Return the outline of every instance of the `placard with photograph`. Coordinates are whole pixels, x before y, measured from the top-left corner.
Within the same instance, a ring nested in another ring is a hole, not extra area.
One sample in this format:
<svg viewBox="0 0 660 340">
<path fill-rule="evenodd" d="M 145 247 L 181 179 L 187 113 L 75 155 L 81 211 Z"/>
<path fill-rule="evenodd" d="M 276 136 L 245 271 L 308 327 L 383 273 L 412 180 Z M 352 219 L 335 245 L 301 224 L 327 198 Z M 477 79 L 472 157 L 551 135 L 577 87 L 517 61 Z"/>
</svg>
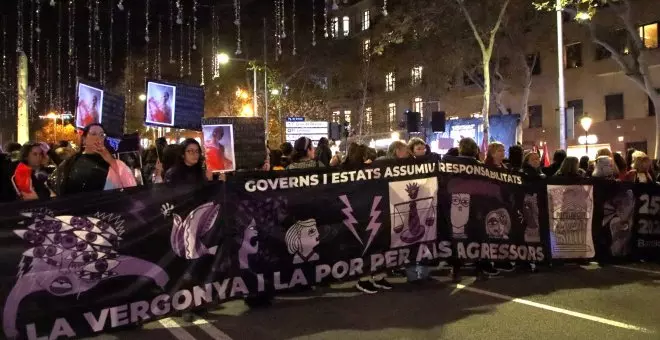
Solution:
<svg viewBox="0 0 660 340">
<path fill-rule="evenodd" d="M 257 117 L 214 117 L 202 119 L 202 128 L 205 140 L 210 139 L 214 129 L 219 126 L 231 126 L 231 130 L 223 129 L 223 134 L 220 140 L 225 141 L 224 145 L 225 149 L 225 157 L 233 161 L 233 170 L 255 170 L 260 168 L 264 163 L 266 159 L 266 147 L 265 140 L 264 119 Z M 231 142 L 231 154 L 227 151 L 229 139 Z M 230 135 L 226 134 L 229 130 Z"/>
<path fill-rule="evenodd" d="M 234 152 L 234 139 L 233 126 L 230 124 L 221 124 L 217 125 L 207 125 L 203 126 L 204 145 L 206 165 L 209 170 L 213 172 L 223 172 L 236 170 L 236 164 Z"/>
<path fill-rule="evenodd" d="M 102 113 L 104 92 L 103 89 L 95 87 L 79 82 L 77 92 L 78 93 L 76 110 L 75 117 L 76 115 L 75 123 L 76 127 L 81 129 L 93 123 L 102 123 Z"/>
<path fill-rule="evenodd" d="M 176 112 L 176 87 L 174 86 L 152 82 L 148 82 L 147 91 L 145 123 L 150 124 L 164 126 L 173 126 L 174 124 Z"/>
</svg>

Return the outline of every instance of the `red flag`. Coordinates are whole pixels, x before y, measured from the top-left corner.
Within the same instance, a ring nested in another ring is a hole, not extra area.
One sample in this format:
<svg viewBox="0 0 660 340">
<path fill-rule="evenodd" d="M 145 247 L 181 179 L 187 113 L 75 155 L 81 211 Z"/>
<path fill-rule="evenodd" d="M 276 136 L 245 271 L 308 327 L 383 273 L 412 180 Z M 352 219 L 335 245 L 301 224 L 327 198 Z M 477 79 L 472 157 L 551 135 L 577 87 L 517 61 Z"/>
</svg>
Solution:
<svg viewBox="0 0 660 340">
<path fill-rule="evenodd" d="M 482 160 L 485 160 L 488 150 L 488 139 L 487 134 L 484 133 L 483 136 L 481 147 L 483 158 Z"/>
<path fill-rule="evenodd" d="M 543 156 L 542 163 L 543 167 L 548 167 L 550 164 L 549 156 L 548 151 L 547 144 L 546 142 L 543 146 Z"/>
</svg>

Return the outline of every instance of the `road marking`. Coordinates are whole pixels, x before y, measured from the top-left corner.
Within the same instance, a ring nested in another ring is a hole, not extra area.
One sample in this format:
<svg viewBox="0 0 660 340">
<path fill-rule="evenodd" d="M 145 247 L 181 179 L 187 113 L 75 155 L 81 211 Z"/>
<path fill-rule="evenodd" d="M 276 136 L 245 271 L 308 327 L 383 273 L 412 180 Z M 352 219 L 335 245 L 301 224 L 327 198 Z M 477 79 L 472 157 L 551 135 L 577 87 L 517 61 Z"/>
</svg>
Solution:
<svg viewBox="0 0 660 340">
<path fill-rule="evenodd" d="M 209 335 L 216 340 L 232 340 L 232 338 L 209 322 L 204 318 L 194 319 L 193 324 L 197 326 Z"/>
<path fill-rule="evenodd" d="M 660 271 L 653 270 L 641 268 L 633 267 L 629 266 L 617 265 L 613 265 L 613 267 L 627 270 L 645 273 L 649 274 L 660 275 Z"/>
<path fill-rule="evenodd" d="M 196 340 L 192 335 L 181 327 L 181 325 L 171 318 L 166 318 L 164 319 L 160 319 L 159 322 L 162 325 L 175 337 L 179 340 Z"/>
<path fill-rule="evenodd" d="M 604 324 L 620 328 L 632 330 L 647 333 L 654 333 L 654 331 L 641 327 L 591 315 L 560 308 L 523 299 L 513 297 L 468 286 L 461 284 L 456 284 L 455 288 L 466 290 L 471 292 L 496 298 L 522 304 L 571 316 Z"/>
</svg>

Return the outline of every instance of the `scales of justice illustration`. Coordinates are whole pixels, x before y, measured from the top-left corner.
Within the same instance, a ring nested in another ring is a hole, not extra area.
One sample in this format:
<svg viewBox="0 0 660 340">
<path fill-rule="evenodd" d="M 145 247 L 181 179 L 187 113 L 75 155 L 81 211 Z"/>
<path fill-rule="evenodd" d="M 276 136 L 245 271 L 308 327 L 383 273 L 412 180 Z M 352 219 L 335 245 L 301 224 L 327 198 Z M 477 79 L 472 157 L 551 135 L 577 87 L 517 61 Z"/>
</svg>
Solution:
<svg viewBox="0 0 660 340">
<path fill-rule="evenodd" d="M 404 201 L 393 205 L 394 209 L 393 212 L 395 224 L 393 230 L 400 237 L 401 241 L 408 243 L 414 243 L 419 241 L 424 238 L 427 227 L 431 226 L 435 223 L 436 219 L 435 199 L 433 196 L 423 197 L 418 197 L 420 188 L 417 183 L 407 184 L 405 190 L 409 199 L 408 201 Z"/>
</svg>

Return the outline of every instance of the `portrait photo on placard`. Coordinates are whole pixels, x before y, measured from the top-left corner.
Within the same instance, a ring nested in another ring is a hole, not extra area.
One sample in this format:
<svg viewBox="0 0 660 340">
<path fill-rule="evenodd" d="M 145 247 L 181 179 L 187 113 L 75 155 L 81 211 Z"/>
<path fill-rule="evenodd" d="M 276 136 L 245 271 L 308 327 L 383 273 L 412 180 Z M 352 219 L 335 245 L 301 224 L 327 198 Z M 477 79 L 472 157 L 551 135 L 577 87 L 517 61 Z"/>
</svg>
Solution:
<svg viewBox="0 0 660 340">
<path fill-rule="evenodd" d="M 207 169 L 215 172 L 234 171 L 236 168 L 234 145 L 233 125 L 229 124 L 224 124 L 222 125 L 213 125 L 203 126 L 204 146 Z"/>
<path fill-rule="evenodd" d="M 78 86 L 78 99 L 76 109 L 76 127 L 81 129 L 93 123 L 102 123 L 102 109 L 104 90 L 80 83 Z"/>
<path fill-rule="evenodd" d="M 168 85 L 151 82 L 149 82 L 147 89 L 147 100 L 145 121 L 147 124 L 151 124 L 167 126 L 174 126 L 176 110 L 175 104 L 176 100 L 176 87 Z"/>
</svg>

